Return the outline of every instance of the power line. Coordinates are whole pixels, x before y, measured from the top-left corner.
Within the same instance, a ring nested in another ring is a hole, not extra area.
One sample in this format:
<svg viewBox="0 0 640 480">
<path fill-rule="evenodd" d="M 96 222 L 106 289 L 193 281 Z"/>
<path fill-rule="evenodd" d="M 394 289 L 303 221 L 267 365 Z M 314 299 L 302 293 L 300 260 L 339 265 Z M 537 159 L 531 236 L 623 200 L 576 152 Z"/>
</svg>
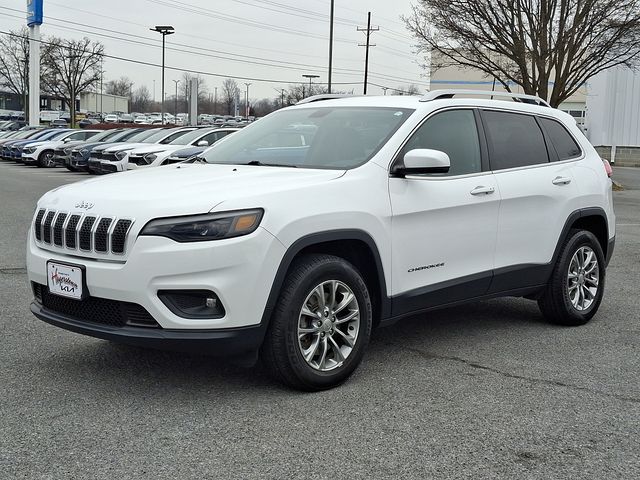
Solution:
<svg viewBox="0 0 640 480">
<path fill-rule="evenodd" d="M 239 54 L 227 54 L 219 50 L 204 48 L 198 48 L 207 52 L 213 52 L 218 54 L 211 54 L 198 51 L 186 50 L 178 47 L 195 48 L 188 45 L 172 42 L 171 45 L 166 47 L 167 50 L 207 57 L 232 61 L 241 63 L 258 65 L 291 70 L 297 70 L 301 67 L 321 73 L 325 72 L 322 66 L 282 61 L 279 63 L 270 63 L 272 60 L 265 58 Z M 106 38 L 155 48 L 159 47 L 159 41 L 143 36 L 95 26 L 79 22 L 71 21 L 49 16 L 49 18 L 55 21 L 63 21 L 70 24 L 101 31 L 105 31 L 122 35 L 118 36 L 83 30 L 76 28 L 70 29 L 65 25 L 60 25 L 49 21 L 52 26 L 74 32 L 81 32 Z M 336 68 L 335 70 L 344 75 L 351 76 L 359 75 L 361 70 L 342 68 Z M 413 81 L 413 80 L 377 72 L 370 72 L 380 77 L 383 77 L 397 81 Z M 22 11 L 8 7 L 0 6 L 0 8 L 23 13 Z M 129 36 L 137 40 L 131 40 L 121 36 Z M 141 42 L 140 40 L 145 40 L 152 43 Z M 227 55 L 232 55 L 239 58 L 234 58 Z"/>
</svg>

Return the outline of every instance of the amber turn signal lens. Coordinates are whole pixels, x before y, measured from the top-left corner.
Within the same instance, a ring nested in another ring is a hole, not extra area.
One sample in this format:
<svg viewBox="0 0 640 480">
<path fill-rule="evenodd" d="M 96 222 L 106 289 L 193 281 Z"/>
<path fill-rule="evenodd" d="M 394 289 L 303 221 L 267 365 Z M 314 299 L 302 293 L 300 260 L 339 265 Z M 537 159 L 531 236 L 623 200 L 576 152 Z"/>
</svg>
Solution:
<svg viewBox="0 0 640 480">
<path fill-rule="evenodd" d="M 249 215 L 238 216 L 233 229 L 237 233 L 243 232 L 248 230 L 252 230 L 258 220 L 258 214 L 247 214 Z"/>
</svg>

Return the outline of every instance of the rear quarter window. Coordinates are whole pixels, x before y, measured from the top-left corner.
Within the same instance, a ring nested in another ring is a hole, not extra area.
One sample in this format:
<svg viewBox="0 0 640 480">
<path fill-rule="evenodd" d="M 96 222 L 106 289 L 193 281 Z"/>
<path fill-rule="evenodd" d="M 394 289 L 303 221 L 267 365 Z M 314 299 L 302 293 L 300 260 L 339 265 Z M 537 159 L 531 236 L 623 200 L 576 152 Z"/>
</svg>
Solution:
<svg viewBox="0 0 640 480">
<path fill-rule="evenodd" d="M 580 157 L 582 152 L 578 144 L 564 126 L 558 121 L 546 118 L 538 118 L 557 153 L 559 161 Z"/>
</svg>

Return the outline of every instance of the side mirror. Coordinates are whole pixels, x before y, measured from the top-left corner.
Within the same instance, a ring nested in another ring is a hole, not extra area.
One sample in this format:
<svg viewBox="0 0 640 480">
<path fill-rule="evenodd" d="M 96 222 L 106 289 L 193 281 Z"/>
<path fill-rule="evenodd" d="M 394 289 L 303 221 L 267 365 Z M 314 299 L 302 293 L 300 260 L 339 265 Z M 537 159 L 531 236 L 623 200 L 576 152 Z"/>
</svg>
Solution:
<svg viewBox="0 0 640 480">
<path fill-rule="evenodd" d="M 197 146 L 201 147 L 205 147 L 209 145 L 209 142 L 205 140 L 200 140 L 197 144 Z"/>
<path fill-rule="evenodd" d="M 393 176 L 402 177 L 409 175 L 437 173 L 447 173 L 450 168 L 450 160 L 448 155 L 441 151 L 429 149 L 414 149 L 406 153 L 403 159 L 403 166 L 396 167 L 392 172 Z"/>
</svg>

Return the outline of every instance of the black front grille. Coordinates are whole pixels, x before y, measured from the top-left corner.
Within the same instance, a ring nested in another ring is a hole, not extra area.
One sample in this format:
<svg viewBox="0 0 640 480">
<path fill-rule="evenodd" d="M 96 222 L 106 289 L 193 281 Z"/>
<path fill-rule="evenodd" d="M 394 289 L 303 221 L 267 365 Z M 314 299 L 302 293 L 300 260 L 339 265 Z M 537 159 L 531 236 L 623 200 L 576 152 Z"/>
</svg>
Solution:
<svg viewBox="0 0 640 480">
<path fill-rule="evenodd" d="M 135 164 L 139 166 L 143 166 L 147 165 L 147 163 L 142 156 L 140 156 L 130 155 L 128 161 L 130 163 Z"/>
<path fill-rule="evenodd" d="M 139 326 L 153 328 L 160 328 L 160 326 L 146 309 L 140 305 L 133 303 L 95 297 L 88 297 L 81 301 L 63 297 L 50 293 L 47 287 L 37 283 L 33 283 L 34 296 L 40 301 L 45 309 L 68 317 L 74 320 L 116 327 L 133 326 Z"/>
<path fill-rule="evenodd" d="M 81 250 L 91 251 L 91 231 L 97 217 L 90 216 L 86 216 L 84 220 L 81 228 L 79 234 L 79 246 Z"/>
<path fill-rule="evenodd" d="M 45 209 L 42 209 L 38 211 L 34 224 L 34 230 L 35 236 L 38 241 L 41 241 L 42 235 L 41 231 L 42 229 L 42 221 L 45 213 Z"/>
<path fill-rule="evenodd" d="M 55 211 L 50 211 L 47 215 L 44 221 L 43 228 L 43 241 L 50 244 L 51 242 L 51 227 L 53 219 L 55 215 Z"/>
<path fill-rule="evenodd" d="M 128 235 L 134 220 L 126 219 L 115 219 L 111 217 L 102 217 L 94 215 L 84 215 L 77 213 L 56 212 L 55 210 L 39 209 L 33 222 L 33 228 L 36 241 L 41 244 L 45 243 L 60 248 L 74 250 L 78 249 L 88 252 L 94 251 L 103 254 L 111 253 L 118 254 L 124 254 Z"/>
<path fill-rule="evenodd" d="M 95 243 L 94 247 L 97 252 L 107 252 L 108 235 L 108 231 L 110 226 L 112 222 L 112 218 L 102 218 L 99 222 L 95 232 Z"/>
<path fill-rule="evenodd" d="M 60 213 L 57 217 L 55 223 L 53 227 L 53 242 L 56 246 L 63 247 L 63 230 L 62 228 L 64 224 L 67 217 L 67 213 Z"/>
</svg>

